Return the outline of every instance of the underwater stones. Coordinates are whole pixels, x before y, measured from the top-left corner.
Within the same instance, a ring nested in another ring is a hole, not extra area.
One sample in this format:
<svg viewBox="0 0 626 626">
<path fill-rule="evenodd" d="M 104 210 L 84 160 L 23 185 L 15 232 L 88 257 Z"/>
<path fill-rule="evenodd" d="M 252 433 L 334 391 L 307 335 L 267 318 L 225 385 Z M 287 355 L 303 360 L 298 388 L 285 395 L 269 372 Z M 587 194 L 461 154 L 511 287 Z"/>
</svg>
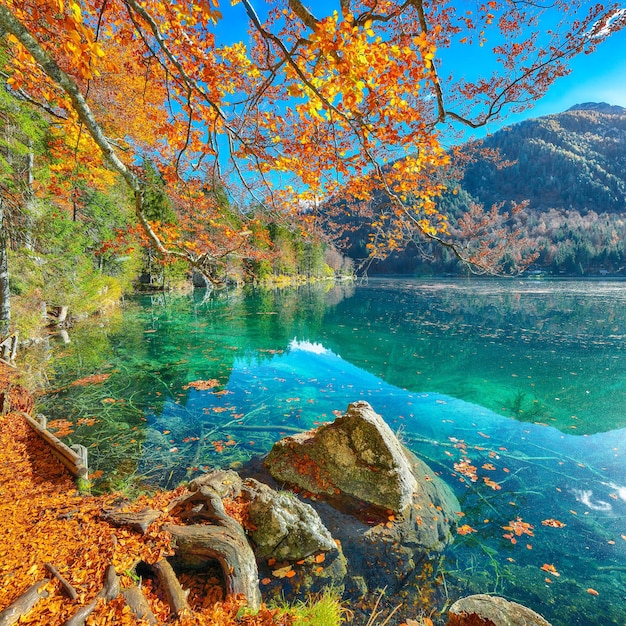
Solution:
<svg viewBox="0 0 626 626">
<path fill-rule="evenodd" d="M 460 599 L 453 604 L 449 611 L 449 616 L 448 626 L 550 626 L 550 623 L 541 616 L 527 607 L 500 597 L 483 594 L 477 594 Z"/>
<path fill-rule="evenodd" d="M 245 500 L 249 501 L 248 512 L 249 518 L 255 529 L 250 533 L 255 546 L 255 553 L 258 558 L 273 558 L 278 561 L 283 560 L 296 561 L 307 557 L 316 552 L 337 551 L 337 545 L 317 514 L 311 506 L 298 500 L 293 494 L 286 492 L 278 492 L 253 479 L 247 479 L 243 485 L 242 492 Z"/>
</svg>

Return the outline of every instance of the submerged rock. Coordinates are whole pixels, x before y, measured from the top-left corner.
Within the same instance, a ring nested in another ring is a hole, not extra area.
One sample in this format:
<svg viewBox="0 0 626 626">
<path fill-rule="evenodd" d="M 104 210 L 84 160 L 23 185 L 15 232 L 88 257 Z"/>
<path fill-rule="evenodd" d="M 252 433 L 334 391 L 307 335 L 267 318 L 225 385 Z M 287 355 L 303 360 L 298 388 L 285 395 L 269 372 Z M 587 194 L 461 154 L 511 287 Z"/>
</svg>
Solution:
<svg viewBox="0 0 626 626">
<path fill-rule="evenodd" d="M 478 594 L 463 598 L 454 603 L 449 611 L 449 616 L 448 626 L 550 626 L 550 623 L 537 613 L 526 607 L 498 596 L 493 596 L 485 594 Z"/>
</svg>

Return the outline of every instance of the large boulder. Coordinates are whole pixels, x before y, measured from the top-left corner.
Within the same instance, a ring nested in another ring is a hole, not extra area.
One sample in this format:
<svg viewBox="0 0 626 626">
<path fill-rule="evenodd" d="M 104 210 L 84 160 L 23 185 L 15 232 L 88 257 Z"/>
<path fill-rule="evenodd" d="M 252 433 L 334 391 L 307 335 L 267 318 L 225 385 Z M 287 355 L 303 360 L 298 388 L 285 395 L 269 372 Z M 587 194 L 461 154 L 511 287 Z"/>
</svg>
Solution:
<svg viewBox="0 0 626 626">
<path fill-rule="evenodd" d="M 453 604 L 449 611 L 448 618 L 448 626 L 550 626 L 550 623 L 537 613 L 524 606 L 501 597 L 484 594 L 477 594 L 460 599 Z"/>
<path fill-rule="evenodd" d="M 266 465 L 275 480 L 295 485 L 310 493 L 333 497 L 343 494 L 393 512 L 400 512 L 411 505 L 413 495 L 417 489 L 417 481 L 411 470 L 403 448 L 389 427 L 367 402 L 359 401 L 349 405 L 345 414 L 330 424 L 324 425 L 315 430 L 282 439 L 274 445 L 266 460 Z"/>
<path fill-rule="evenodd" d="M 420 564 L 426 562 L 430 553 L 440 551 L 453 540 L 460 505 L 448 485 L 435 474 L 426 464 L 401 445 L 389 427 L 367 402 L 351 403 L 343 416 L 312 431 L 283 439 L 276 443 L 264 461 L 266 470 L 278 484 L 290 486 L 305 496 L 311 496 L 311 502 L 335 540 L 339 540 L 349 564 L 348 569 L 353 583 L 347 581 L 349 593 L 361 594 L 381 587 L 393 592 L 419 574 Z"/>
<path fill-rule="evenodd" d="M 399 535 L 392 538 L 403 543 L 407 540 L 427 550 L 441 550 L 452 540 L 460 505 L 448 485 L 443 481 L 422 461 L 402 445 L 389 427 L 367 402 L 359 401 L 349 405 L 345 414 L 334 421 L 315 430 L 282 439 L 275 444 L 265 460 L 268 471 L 277 482 L 294 486 L 302 491 L 322 498 L 336 509 L 354 514 L 368 524 L 391 520 Z"/>
</svg>

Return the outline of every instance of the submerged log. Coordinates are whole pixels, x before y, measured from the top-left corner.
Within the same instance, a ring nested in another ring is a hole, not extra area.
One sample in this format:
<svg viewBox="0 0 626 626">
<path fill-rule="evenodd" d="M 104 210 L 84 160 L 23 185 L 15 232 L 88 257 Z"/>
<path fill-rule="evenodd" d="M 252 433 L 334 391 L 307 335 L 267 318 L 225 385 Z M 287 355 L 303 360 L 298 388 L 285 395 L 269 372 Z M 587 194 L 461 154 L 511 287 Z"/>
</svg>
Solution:
<svg viewBox="0 0 626 626">
<path fill-rule="evenodd" d="M 47 591 L 42 588 L 50 579 L 42 579 L 27 589 L 25 593 L 20 596 L 4 610 L 0 614 L 0 626 L 10 626 L 18 621 L 22 616 L 26 614 L 36 605 L 38 601 L 45 598 L 49 595 Z"/>
<path fill-rule="evenodd" d="M 255 610 L 260 607 L 260 595 L 257 566 L 254 554 L 241 525 L 226 513 L 221 499 L 218 493 L 208 485 L 200 485 L 196 491 L 176 504 L 172 512 L 183 519 L 191 521 L 191 525 L 184 526 L 169 524 L 164 529 L 171 533 L 176 545 L 177 555 L 182 559 L 183 565 L 196 566 L 204 564 L 211 560 L 217 560 L 220 564 L 223 572 L 227 594 L 232 595 L 243 594 L 251 607 Z M 201 524 L 193 524 L 194 520 L 206 522 Z"/>
</svg>

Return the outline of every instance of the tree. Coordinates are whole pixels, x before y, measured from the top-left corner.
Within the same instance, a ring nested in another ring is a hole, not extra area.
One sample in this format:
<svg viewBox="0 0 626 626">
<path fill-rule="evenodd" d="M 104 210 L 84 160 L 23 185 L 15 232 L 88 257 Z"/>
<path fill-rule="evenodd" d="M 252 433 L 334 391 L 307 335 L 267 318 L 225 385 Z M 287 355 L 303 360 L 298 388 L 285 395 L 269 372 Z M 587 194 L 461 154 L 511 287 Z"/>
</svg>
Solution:
<svg viewBox="0 0 626 626">
<path fill-rule="evenodd" d="M 6 228 L 4 218 L 4 200 L 0 194 L 0 338 L 3 338 L 8 333 L 11 316 L 10 299 L 9 273 L 8 266 L 7 241 Z"/>
<path fill-rule="evenodd" d="M 36 148 L 40 149 L 46 126 L 40 115 L 11 95 L 4 87 L 0 85 L 0 338 L 8 332 L 11 315 L 8 250 L 10 245 L 32 247 L 32 226 L 35 208 L 34 203 L 35 198 L 33 181 L 34 159 L 34 152 Z M 0 48 L 0 61 L 6 61 L 5 51 Z"/>
<path fill-rule="evenodd" d="M 445 187 L 436 173 L 450 163 L 441 141 L 447 125 L 481 126 L 507 112 L 530 107 L 567 69 L 568 62 L 577 54 L 590 52 L 606 38 L 626 25 L 626 12 L 613 6 L 589 5 L 583 0 L 556 0 L 551 3 L 492 1 L 468 8 L 467 2 L 410 0 L 340 0 L 338 10 L 322 16 L 311 11 L 299 0 L 279 0 L 263 21 L 250 0 L 231 3 L 244 9 L 253 33 L 253 43 L 220 44 L 216 25 L 222 17 L 216 0 L 183 1 L 139 0 L 4 0 L 0 8 L 0 27 L 7 33 L 13 55 L 6 68 L 12 90 L 57 116 L 65 133 L 77 137 L 75 157 L 90 160 L 99 151 L 111 169 L 123 177 L 135 196 L 136 216 L 147 240 L 164 258 L 182 258 L 217 282 L 221 279 L 215 269 L 232 257 L 255 258 L 256 251 L 247 215 L 223 221 L 221 204 L 205 192 L 208 181 L 236 182 L 281 219 L 296 218 L 308 232 L 320 229 L 319 199 L 345 197 L 362 203 L 383 192 L 391 200 L 371 218 L 377 230 L 368 245 L 373 256 L 398 248 L 417 234 L 445 245 L 460 258 L 481 267 L 497 258 L 493 240 L 460 249 L 449 237 L 447 217 L 438 211 L 435 200 Z M 186 213 L 187 227 L 165 228 L 147 218 L 145 197 L 147 182 L 135 164 L 148 157 L 156 164 Z M 447 78 L 446 51 L 488 49 L 498 68 L 492 75 Z M 497 214 L 478 215 L 479 226 Z"/>
</svg>

